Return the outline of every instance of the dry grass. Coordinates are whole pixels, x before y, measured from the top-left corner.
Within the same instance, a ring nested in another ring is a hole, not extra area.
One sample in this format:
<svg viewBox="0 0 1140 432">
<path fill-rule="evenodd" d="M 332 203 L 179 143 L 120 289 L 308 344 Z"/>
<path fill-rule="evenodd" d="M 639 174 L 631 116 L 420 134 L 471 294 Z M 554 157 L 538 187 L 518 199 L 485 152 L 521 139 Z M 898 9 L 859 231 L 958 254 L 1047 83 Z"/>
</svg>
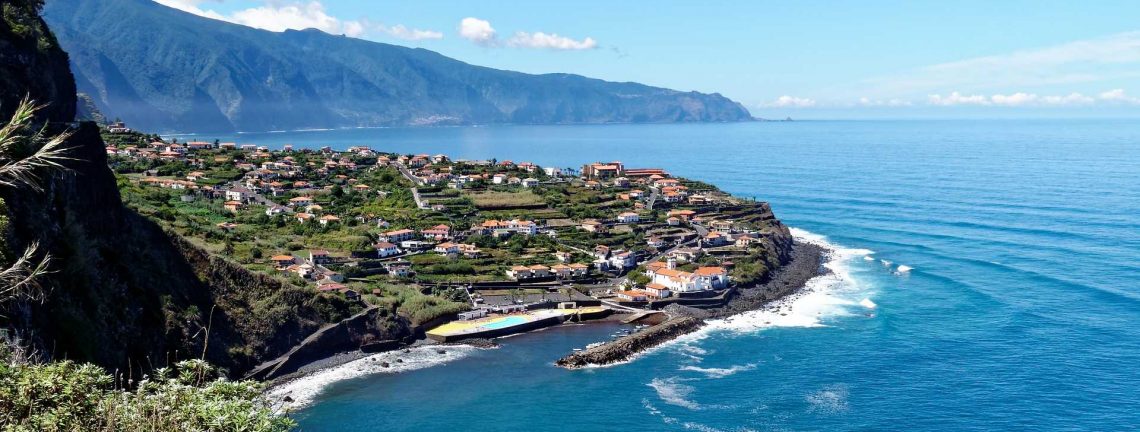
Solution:
<svg viewBox="0 0 1140 432">
<path fill-rule="evenodd" d="M 475 206 L 481 209 L 487 209 L 540 206 L 545 205 L 545 201 L 538 195 L 528 190 L 516 192 L 508 192 L 488 191 L 468 194 Z"/>
</svg>

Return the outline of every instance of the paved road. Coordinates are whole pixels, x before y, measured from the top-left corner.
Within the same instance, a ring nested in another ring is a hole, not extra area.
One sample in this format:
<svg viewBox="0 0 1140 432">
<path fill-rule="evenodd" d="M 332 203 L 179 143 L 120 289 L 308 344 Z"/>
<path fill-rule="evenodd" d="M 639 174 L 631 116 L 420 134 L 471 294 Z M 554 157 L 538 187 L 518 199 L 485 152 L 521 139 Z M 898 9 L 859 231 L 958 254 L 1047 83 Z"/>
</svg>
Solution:
<svg viewBox="0 0 1140 432">
<path fill-rule="evenodd" d="M 659 194 L 658 189 L 654 187 L 649 187 L 651 194 L 647 201 L 646 208 L 651 211 L 653 210 L 655 203 L 658 198 Z"/>
<path fill-rule="evenodd" d="M 415 185 L 419 185 L 422 183 L 420 179 L 410 172 L 408 168 L 402 164 L 396 163 L 395 165 L 402 175 Z M 429 204 L 420 195 L 417 187 L 412 187 L 411 189 L 415 201 L 418 207 L 422 209 L 426 209 L 430 208 Z"/>
</svg>

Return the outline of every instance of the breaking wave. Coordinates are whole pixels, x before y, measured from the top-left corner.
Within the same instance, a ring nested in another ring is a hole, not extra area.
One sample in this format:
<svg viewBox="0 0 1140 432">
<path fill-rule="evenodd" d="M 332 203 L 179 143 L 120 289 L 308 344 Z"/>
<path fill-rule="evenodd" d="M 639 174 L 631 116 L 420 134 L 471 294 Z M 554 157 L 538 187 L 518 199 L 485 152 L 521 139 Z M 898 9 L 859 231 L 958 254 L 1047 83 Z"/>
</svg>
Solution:
<svg viewBox="0 0 1140 432">
<path fill-rule="evenodd" d="M 463 358 L 478 349 L 470 346 L 457 345 L 444 347 L 438 346 L 425 346 L 412 348 L 406 353 L 401 350 L 380 353 L 354 360 L 344 364 L 315 372 L 271 387 L 266 393 L 267 398 L 284 408 L 295 409 L 309 405 L 330 385 L 336 382 L 381 373 L 399 373 L 432 367 Z M 382 363 L 387 363 L 389 367 L 384 367 Z"/>
<path fill-rule="evenodd" d="M 710 378 L 723 378 L 744 371 L 748 371 L 756 369 L 756 363 L 750 363 L 743 365 L 736 365 L 726 368 L 704 368 L 696 366 L 683 366 L 678 370 L 698 372 L 703 374 Z"/>
</svg>

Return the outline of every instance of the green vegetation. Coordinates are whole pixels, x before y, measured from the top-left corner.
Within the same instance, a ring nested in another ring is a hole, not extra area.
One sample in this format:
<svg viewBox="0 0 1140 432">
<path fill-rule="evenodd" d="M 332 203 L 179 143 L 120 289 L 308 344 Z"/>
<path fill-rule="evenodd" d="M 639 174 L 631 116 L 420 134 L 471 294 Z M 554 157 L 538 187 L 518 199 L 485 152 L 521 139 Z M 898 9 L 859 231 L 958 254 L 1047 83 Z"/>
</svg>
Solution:
<svg viewBox="0 0 1140 432">
<path fill-rule="evenodd" d="M 420 325 L 443 316 L 465 311 L 470 309 L 464 294 L 461 299 L 457 295 L 447 294 L 448 298 L 432 295 L 424 295 L 417 286 L 397 285 L 386 285 L 379 288 L 385 298 L 393 299 L 398 313 L 408 318 L 413 325 Z"/>
<path fill-rule="evenodd" d="M 232 382 L 221 377 L 220 371 L 200 360 L 181 361 L 173 368 L 162 368 L 129 388 L 96 366 L 65 361 L 42 364 L 29 362 L 0 346 L 0 429 L 13 432 L 52 431 L 203 431 L 207 430 L 265 432 L 291 430 L 295 425 L 292 420 L 275 412 L 262 395 L 262 385 L 251 381 Z"/>
</svg>

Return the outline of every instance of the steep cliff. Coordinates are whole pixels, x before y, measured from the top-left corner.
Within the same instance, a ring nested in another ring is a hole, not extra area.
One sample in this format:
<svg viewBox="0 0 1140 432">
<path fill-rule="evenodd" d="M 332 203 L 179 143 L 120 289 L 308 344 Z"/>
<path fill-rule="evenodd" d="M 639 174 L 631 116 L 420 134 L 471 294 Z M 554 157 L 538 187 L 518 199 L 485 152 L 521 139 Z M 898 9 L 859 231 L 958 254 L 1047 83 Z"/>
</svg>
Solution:
<svg viewBox="0 0 1140 432">
<path fill-rule="evenodd" d="M 42 192 L 26 188 L 0 188 L 7 224 L 3 231 L 4 246 L 15 252 L 36 241 L 54 258 L 44 283 L 49 290 L 42 300 L 8 303 L 0 314 L 0 324 L 35 346 L 44 356 L 93 362 L 111 369 L 139 372 L 170 364 L 175 360 L 202 356 L 238 375 L 264 360 L 281 355 L 321 326 L 349 316 L 357 307 L 336 296 L 323 296 L 264 275 L 254 273 L 203 250 L 123 206 L 115 178 L 107 166 L 105 147 L 95 123 L 82 123 L 72 129 L 66 169 L 43 174 Z M 0 32 L 0 59 L 4 59 L 0 104 L 8 113 L 26 93 L 42 102 L 51 102 L 40 118 L 54 133 L 66 130 L 75 113 L 76 97 L 66 58 L 36 14 L 37 1 L 3 3 L 4 22 Z"/>
<path fill-rule="evenodd" d="M 17 101 L 26 96 L 50 105 L 40 112 L 43 117 L 57 121 L 70 121 L 75 115 L 76 87 L 68 63 L 68 55 L 60 48 L 56 39 L 38 13 L 43 0 L 8 0 L 0 4 L 0 13 L 3 18 L 0 22 L 0 102 L 0 118 L 6 119 L 10 117 Z"/>
</svg>

